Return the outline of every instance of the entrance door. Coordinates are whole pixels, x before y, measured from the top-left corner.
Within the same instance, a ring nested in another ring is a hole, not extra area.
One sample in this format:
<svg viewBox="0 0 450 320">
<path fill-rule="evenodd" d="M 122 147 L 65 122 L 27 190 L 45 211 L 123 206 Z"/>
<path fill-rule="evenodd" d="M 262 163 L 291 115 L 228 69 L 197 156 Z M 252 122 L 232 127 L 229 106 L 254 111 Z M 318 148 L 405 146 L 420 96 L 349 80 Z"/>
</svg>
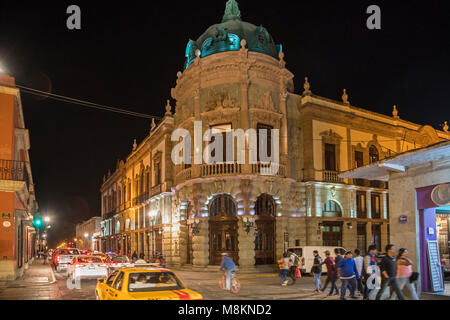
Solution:
<svg viewBox="0 0 450 320">
<path fill-rule="evenodd" d="M 255 265 L 273 264 L 275 259 L 275 202 L 271 196 L 267 194 L 261 194 L 257 199 L 255 203 L 255 214 L 257 217 L 256 222 L 255 245 Z"/>
<path fill-rule="evenodd" d="M 237 221 L 236 212 L 237 214 L 236 206 L 231 196 L 225 194 L 214 197 L 209 207 L 210 218 L 209 222 L 210 234 L 209 240 L 210 244 L 210 265 L 220 265 L 221 261 L 221 253 L 227 253 L 231 257 L 236 264 L 238 264 L 238 244 Z"/>
<path fill-rule="evenodd" d="M 323 246 L 342 246 L 342 222 L 328 221 L 324 221 L 323 224 L 322 232 L 323 238 Z"/>
</svg>

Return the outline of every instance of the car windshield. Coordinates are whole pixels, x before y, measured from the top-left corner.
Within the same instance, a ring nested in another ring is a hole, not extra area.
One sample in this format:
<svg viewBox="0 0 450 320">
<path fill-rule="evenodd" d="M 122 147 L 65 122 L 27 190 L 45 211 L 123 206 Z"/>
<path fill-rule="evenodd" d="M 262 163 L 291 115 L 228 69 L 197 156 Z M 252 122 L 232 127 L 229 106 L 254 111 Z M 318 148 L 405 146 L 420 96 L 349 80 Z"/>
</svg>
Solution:
<svg viewBox="0 0 450 320">
<path fill-rule="evenodd" d="M 129 261 L 128 257 L 124 256 L 116 256 L 118 257 L 113 257 L 112 260 L 112 262 L 129 262 Z"/>
<path fill-rule="evenodd" d="M 79 257 L 78 259 L 77 257 L 77 262 L 82 263 L 102 263 L 102 260 L 98 257 Z"/>
<path fill-rule="evenodd" d="M 62 249 L 60 252 L 61 255 L 78 255 L 79 253 L 78 249 Z"/>
<path fill-rule="evenodd" d="M 138 273 L 131 273 L 129 276 L 129 292 L 147 292 L 156 291 L 177 290 L 184 289 L 184 288 L 180 281 L 176 277 L 173 273 L 169 272 L 140 272 Z"/>
</svg>

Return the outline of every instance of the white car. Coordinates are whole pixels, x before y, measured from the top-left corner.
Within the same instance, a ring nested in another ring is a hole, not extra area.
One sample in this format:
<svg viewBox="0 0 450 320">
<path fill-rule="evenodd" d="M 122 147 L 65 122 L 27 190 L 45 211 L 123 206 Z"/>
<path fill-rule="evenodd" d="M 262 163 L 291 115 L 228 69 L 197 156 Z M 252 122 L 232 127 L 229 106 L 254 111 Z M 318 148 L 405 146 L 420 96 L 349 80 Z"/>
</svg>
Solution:
<svg viewBox="0 0 450 320">
<path fill-rule="evenodd" d="M 302 273 L 310 273 L 314 262 L 313 250 L 317 250 L 323 262 L 325 259 L 325 255 L 324 253 L 327 249 L 330 253 L 330 256 L 334 258 L 335 256 L 334 249 L 338 249 L 341 255 L 344 255 L 347 250 L 342 247 L 320 246 L 301 246 L 297 247 L 291 247 L 287 250 L 293 250 L 295 254 L 297 254 L 300 259 L 300 268 Z M 325 273 L 327 272 L 326 266 L 324 263 L 322 266 L 322 272 Z"/>
<path fill-rule="evenodd" d="M 126 256 L 115 256 L 111 258 L 108 263 L 109 265 L 110 271 L 112 271 L 118 268 L 127 267 L 133 267 L 134 265 L 134 263 Z"/>
<path fill-rule="evenodd" d="M 75 248 L 65 248 L 63 249 L 59 249 L 56 254 L 56 255 L 53 260 L 56 267 L 56 271 L 59 272 L 67 268 L 69 264 L 73 261 L 74 257 L 75 257 L 81 254 L 79 250 Z"/>
<path fill-rule="evenodd" d="M 106 278 L 108 275 L 108 266 L 100 257 L 90 256 L 84 255 L 86 256 L 80 256 L 74 257 L 72 262 L 68 265 L 67 272 L 67 277 L 74 279 L 90 279 Z"/>
</svg>

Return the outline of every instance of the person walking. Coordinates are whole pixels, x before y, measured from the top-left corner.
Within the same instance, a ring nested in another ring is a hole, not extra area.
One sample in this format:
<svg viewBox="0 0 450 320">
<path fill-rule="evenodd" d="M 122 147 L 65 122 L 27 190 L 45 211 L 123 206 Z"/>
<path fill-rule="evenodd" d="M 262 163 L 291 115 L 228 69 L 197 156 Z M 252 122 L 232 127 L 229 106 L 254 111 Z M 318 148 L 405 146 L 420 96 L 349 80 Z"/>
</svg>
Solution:
<svg viewBox="0 0 450 320">
<path fill-rule="evenodd" d="M 383 258 L 380 264 L 381 278 L 382 276 L 381 289 L 377 292 L 376 300 L 380 300 L 383 295 L 388 287 L 389 286 L 391 290 L 391 297 L 394 290 L 397 294 L 399 300 L 404 300 L 404 297 L 399 287 L 397 279 L 397 265 L 396 260 L 394 256 L 395 252 L 395 246 L 392 244 L 388 244 L 385 249 L 386 249 L 386 254 Z"/>
<path fill-rule="evenodd" d="M 314 276 L 315 286 L 315 292 L 320 292 L 321 284 L 322 263 L 322 259 L 319 255 L 318 251 L 316 250 L 313 251 L 314 259 L 313 265 L 311 271 L 311 272 Z"/>
<path fill-rule="evenodd" d="M 291 265 L 292 262 L 291 261 L 289 254 L 285 252 L 283 255 L 283 256 L 279 261 L 280 272 L 280 276 L 282 280 L 282 286 L 286 286 L 288 283 L 287 276 L 289 272 Z"/>
<path fill-rule="evenodd" d="M 408 257 L 408 250 L 405 248 L 400 248 L 397 258 L 397 282 L 398 280 L 400 290 L 403 291 L 406 287 L 412 300 L 419 300 L 416 291 L 414 284 L 414 281 L 411 281 L 411 277 L 413 274 L 413 265 L 412 261 Z M 395 291 L 391 296 L 391 300 L 394 300 L 398 297 Z"/>
<path fill-rule="evenodd" d="M 373 290 L 373 283 L 371 284 L 368 280 L 373 273 L 376 273 L 377 263 L 376 256 L 377 250 L 376 245 L 373 244 L 368 247 L 368 252 L 364 258 L 363 263 L 363 268 L 362 275 L 364 283 L 364 290 L 363 299 L 368 301 L 371 290 Z"/>
<path fill-rule="evenodd" d="M 161 266 L 161 267 L 165 268 L 166 266 L 166 261 L 162 254 L 160 254 L 159 259 L 159 263 Z"/>
<path fill-rule="evenodd" d="M 355 296 L 356 286 L 357 279 L 360 278 L 360 274 L 358 272 L 355 261 L 352 256 L 352 251 L 347 251 L 344 258 L 340 260 L 336 266 L 340 271 L 340 277 L 342 284 L 340 294 L 340 300 L 346 300 L 345 296 L 347 288 L 351 289 L 350 290 L 350 298 L 356 299 L 357 297 Z"/>
<path fill-rule="evenodd" d="M 331 257 L 330 251 L 327 250 L 324 252 L 326 259 L 321 263 L 326 265 L 327 271 L 327 277 L 325 281 L 325 283 L 322 289 L 320 290 L 323 292 L 325 291 L 329 283 L 331 283 L 331 287 L 330 291 L 328 295 L 329 296 L 333 295 L 334 289 L 336 295 L 339 294 L 338 287 L 337 289 L 336 282 L 336 273 L 334 259 L 335 258 Z"/>
<path fill-rule="evenodd" d="M 140 253 L 139 255 L 139 259 L 145 260 L 145 257 L 144 253 Z"/>
<path fill-rule="evenodd" d="M 136 262 L 138 258 L 137 252 L 135 250 L 132 255 L 132 258 L 133 262 Z"/>
<path fill-rule="evenodd" d="M 356 248 L 354 251 L 355 255 L 354 258 L 359 275 L 363 274 L 362 273 L 364 261 L 364 259 L 361 255 L 361 253 L 360 249 Z M 363 285 L 361 275 L 357 280 L 357 287 L 360 294 L 363 295 L 364 293 Z"/>
<path fill-rule="evenodd" d="M 292 285 L 294 285 L 296 281 L 297 268 L 299 267 L 300 260 L 297 254 L 295 254 L 293 249 L 289 249 L 288 252 L 288 253 L 290 256 L 290 276 L 292 279 Z"/>
<path fill-rule="evenodd" d="M 222 253 L 222 260 L 220 269 L 225 272 L 226 276 L 226 290 L 230 291 L 231 289 L 231 280 L 232 272 L 236 272 L 236 266 L 232 259 L 228 255 L 228 253 Z"/>
<path fill-rule="evenodd" d="M 334 257 L 335 266 L 335 274 L 336 280 L 335 278 L 336 283 L 336 287 L 339 289 L 338 285 L 337 287 L 337 282 L 340 278 L 340 271 L 337 266 L 339 263 L 343 258 L 343 257 L 341 254 L 341 253 L 340 249 L 336 248 L 334 249 L 335 259 Z M 342 283 L 341 281 L 341 285 L 342 287 Z"/>
</svg>

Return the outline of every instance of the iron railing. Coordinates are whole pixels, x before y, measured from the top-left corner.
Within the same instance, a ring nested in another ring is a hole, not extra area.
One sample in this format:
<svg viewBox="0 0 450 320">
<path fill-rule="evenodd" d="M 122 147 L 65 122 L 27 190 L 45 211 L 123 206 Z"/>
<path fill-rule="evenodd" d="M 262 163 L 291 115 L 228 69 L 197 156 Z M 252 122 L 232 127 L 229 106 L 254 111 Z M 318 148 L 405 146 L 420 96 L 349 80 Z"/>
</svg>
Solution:
<svg viewBox="0 0 450 320">
<path fill-rule="evenodd" d="M 26 162 L 22 161 L 6 160 L 0 158 L 0 180 L 22 181 L 26 182 L 28 187 L 29 179 L 28 172 Z"/>
</svg>

